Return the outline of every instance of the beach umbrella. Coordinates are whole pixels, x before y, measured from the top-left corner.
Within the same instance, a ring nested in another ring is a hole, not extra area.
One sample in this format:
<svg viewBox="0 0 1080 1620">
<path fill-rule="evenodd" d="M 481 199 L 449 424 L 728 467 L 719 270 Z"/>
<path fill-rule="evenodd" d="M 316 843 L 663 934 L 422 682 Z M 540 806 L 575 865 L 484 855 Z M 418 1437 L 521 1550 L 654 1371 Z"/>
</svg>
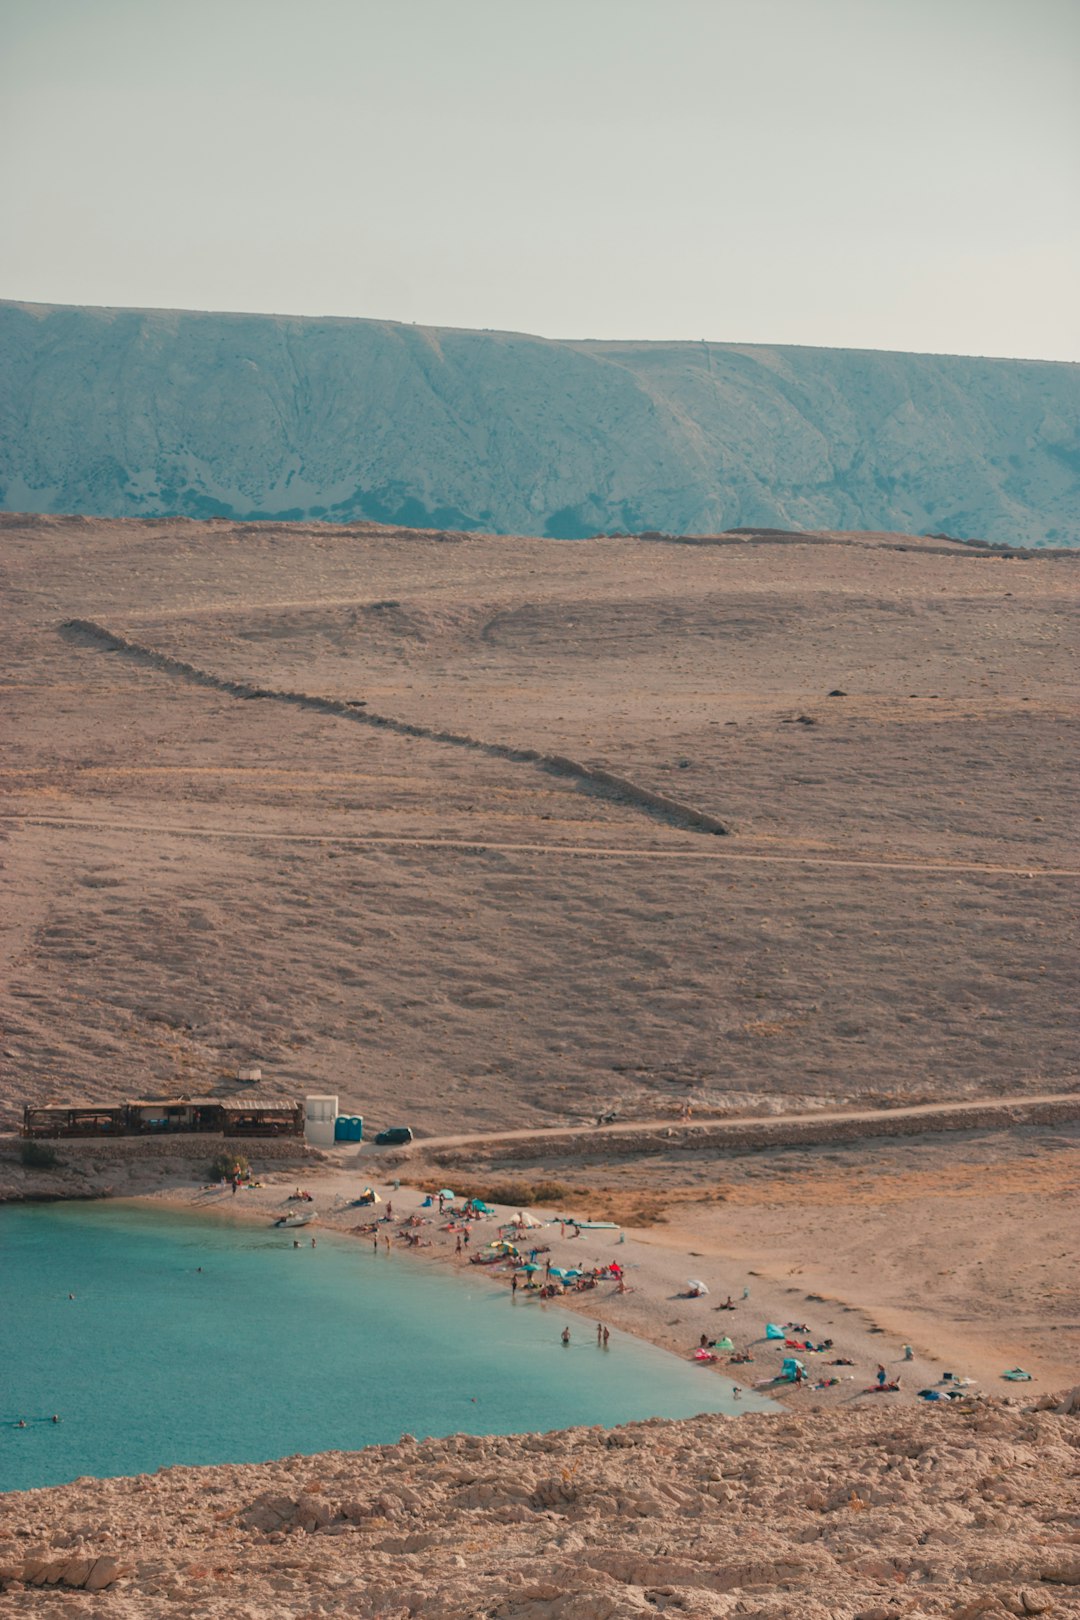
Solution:
<svg viewBox="0 0 1080 1620">
<path fill-rule="evenodd" d="M 519 1210 L 517 1214 L 516 1223 L 520 1226 L 531 1228 L 539 1228 L 543 1223 L 530 1213 Z"/>
<path fill-rule="evenodd" d="M 699 1294 L 706 1295 L 709 1293 L 708 1287 L 701 1281 L 697 1279 L 687 1279 L 686 1286 L 692 1290 L 696 1290 Z"/>
<path fill-rule="evenodd" d="M 519 1269 L 532 1273 L 541 1269 L 537 1264 L 530 1262 L 525 1262 L 520 1265 Z"/>
<path fill-rule="evenodd" d="M 440 1190 L 437 1196 L 442 1197 L 445 1199 L 454 1199 L 457 1195 L 451 1190 L 445 1188 Z"/>
</svg>

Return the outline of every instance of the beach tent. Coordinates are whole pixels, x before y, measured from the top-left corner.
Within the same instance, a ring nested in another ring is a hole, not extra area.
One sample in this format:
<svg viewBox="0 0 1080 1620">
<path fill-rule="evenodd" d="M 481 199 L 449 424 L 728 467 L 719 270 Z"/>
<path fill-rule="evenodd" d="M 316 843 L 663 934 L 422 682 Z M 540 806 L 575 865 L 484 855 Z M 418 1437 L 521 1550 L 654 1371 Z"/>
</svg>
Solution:
<svg viewBox="0 0 1080 1620">
<path fill-rule="evenodd" d="M 805 1375 L 805 1365 L 795 1357 L 787 1357 L 782 1363 L 780 1376 L 791 1381 L 795 1380 L 797 1372 Z"/>
<path fill-rule="evenodd" d="M 520 1210 L 517 1212 L 516 1223 L 518 1226 L 530 1228 L 538 1228 L 542 1226 L 542 1222 L 530 1213 Z"/>
<path fill-rule="evenodd" d="M 708 1295 L 709 1289 L 705 1283 L 697 1279 L 687 1279 L 686 1284 L 687 1288 L 695 1292 L 700 1295 Z"/>
<path fill-rule="evenodd" d="M 472 1198 L 470 1207 L 478 1214 L 495 1214 L 494 1208 L 478 1198 Z"/>
<path fill-rule="evenodd" d="M 714 1341 L 714 1348 L 719 1351 L 733 1351 L 735 1347 L 733 1341 L 726 1336 Z"/>
<path fill-rule="evenodd" d="M 765 1327 L 765 1338 L 772 1340 L 785 1340 L 787 1335 L 783 1327 L 768 1322 Z"/>
</svg>

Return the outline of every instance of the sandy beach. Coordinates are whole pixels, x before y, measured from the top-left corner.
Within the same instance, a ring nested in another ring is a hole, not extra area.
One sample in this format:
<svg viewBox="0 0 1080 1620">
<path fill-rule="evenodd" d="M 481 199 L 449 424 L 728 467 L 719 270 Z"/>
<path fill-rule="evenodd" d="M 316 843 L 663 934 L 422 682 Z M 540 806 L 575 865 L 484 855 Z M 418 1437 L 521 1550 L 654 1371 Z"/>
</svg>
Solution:
<svg viewBox="0 0 1080 1620">
<path fill-rule="evenodd" d="M 769 1384 L 769 1391 L 801 1407 L 832 1406 L 866 1398 L 880 1364 L 902 1387 L 879 1398 L 906 1404 L 949 1372 L 996 1397 L 1055 1389 L 1075 1380 L 1078 1363 L 1075 1306 L 1080 1294 L 1075 1251 L 1052 1237 L 1067 1229 L 1077 1201 L 1080 1127 L 1016 1134 L 869 1145 L 824 1153 L 784 1152 L 725 1163 L 723 1197 L 716 1198 L 714 1166 L 706 1194 L 688 1184 L 687 1165 L 653 1167 L 653 1184 L 670 1188 L 666 1218 L 649 1226 L 575 1232 L 561 1217 L 589 1217 L 569 1199 L 561 1206 L 523 1206 L 542 1226 L 517 1240 L 520 1253 L 542 1244 L 539 1264 L 587 1271 L 616 1262 L 625 1270 L 625 1292 L 608 1279 L 583 1292 L 568 1290 L 556 1304 L 589 1320 L 634 1333 L 682 1357 L 692 1357 L 701 1340 L 727 1337 L 754 1361 L 734 1364 L 723 1350 L 701 1376 L 718 1373 L 747 1388 L 775 1377 L 786 1354 L 805 1362 L 808 1382 L 797 1388 Z M 393 1177 L 376 1177 L 377 1153 L 348 1149 L 310 1170 L 263 1172 L 261 1186 L 239 1192 L 170 1180 L 150 1197 L 225 1218 L 266 1222 L 300 1211 L 316 1219 L 296 1237 L 306 1245 L 321 1229 L 350 1234 L 375 1222 L 391 1263 L 436 1262 L 484 1275 L 492 1287 L 506 1290 L 508 1308 L 528 1308 L 526 1289 L 511 1297 L 511 1265 L 473 1266 L 470 1260 L 522 1207 L 509 1203 L 471 1224 L 470 1243 L 458 1253 L 459 1220 L 423 1205 L 427 1194 L 404 1180 L 408 1165 Z M 608 1174 L 610 1207 L 642 1205 L 642 1189 L 618 1185 L 618 1168 L 595 1166 L 588 1179 Z M 765 1340 L 766 1323 L 792 1324 L 790 1339 L 833 1345 L 815 1354 Z M 369 1184 L 382 1200 L 370 1210 L 350 1206 Z M 1032 1374 L 1031 1384 L 1012 1384 L 1000 1375 L 1017 1365 Z M 689 1299 L 688 1280 L 704 1281 L 708 1295 Z M 312 1203 L 293 1201 L 299 1175 Z M 455 1181 L 421 1176 L 432 1190 Z M 424 1247 L 410 1247 L 406 1232 L 418 1233 Z M 1053 1254 L 1044 1267 L 1032 1255 Z"/>
</svg>

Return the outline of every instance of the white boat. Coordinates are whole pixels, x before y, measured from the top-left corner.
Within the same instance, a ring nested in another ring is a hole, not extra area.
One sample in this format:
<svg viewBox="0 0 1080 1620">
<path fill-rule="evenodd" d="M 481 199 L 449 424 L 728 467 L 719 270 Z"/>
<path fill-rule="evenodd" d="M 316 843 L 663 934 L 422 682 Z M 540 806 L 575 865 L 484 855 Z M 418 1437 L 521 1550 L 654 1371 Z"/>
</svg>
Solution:
<svg viewBox="0 0 1080 1620">
<path fill-rule="evenodd" d="M 280 1217 L 273 1223 L 275 1227 L 284 1228 L 293 1228 L 307 1226 L 317 1217 L 313 1211 L 304 1213 L 290 1213 Z"/>
</svg>

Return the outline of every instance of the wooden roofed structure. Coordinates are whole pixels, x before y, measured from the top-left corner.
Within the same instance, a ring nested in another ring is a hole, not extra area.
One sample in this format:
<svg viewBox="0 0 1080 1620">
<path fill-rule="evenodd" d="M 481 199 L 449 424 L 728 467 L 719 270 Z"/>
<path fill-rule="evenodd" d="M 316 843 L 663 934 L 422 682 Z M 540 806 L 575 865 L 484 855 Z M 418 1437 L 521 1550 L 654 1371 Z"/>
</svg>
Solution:
<svg viewBox="0 0 1080 1620">
<path fill-rule="evenodd" d="M 303 1136 L 304 1126 L 304 1104 L 295 1099 L 249 1093 L 241 1097 L 177 1097 L 162 1099 L 143 1098 L 121 1103 L 54 1103 L 25 1106 L 22 1133 L 24 1137 L 92 1137 L 197 1134 L 218 1134 L 237 1137 Z"/>
</svg>

